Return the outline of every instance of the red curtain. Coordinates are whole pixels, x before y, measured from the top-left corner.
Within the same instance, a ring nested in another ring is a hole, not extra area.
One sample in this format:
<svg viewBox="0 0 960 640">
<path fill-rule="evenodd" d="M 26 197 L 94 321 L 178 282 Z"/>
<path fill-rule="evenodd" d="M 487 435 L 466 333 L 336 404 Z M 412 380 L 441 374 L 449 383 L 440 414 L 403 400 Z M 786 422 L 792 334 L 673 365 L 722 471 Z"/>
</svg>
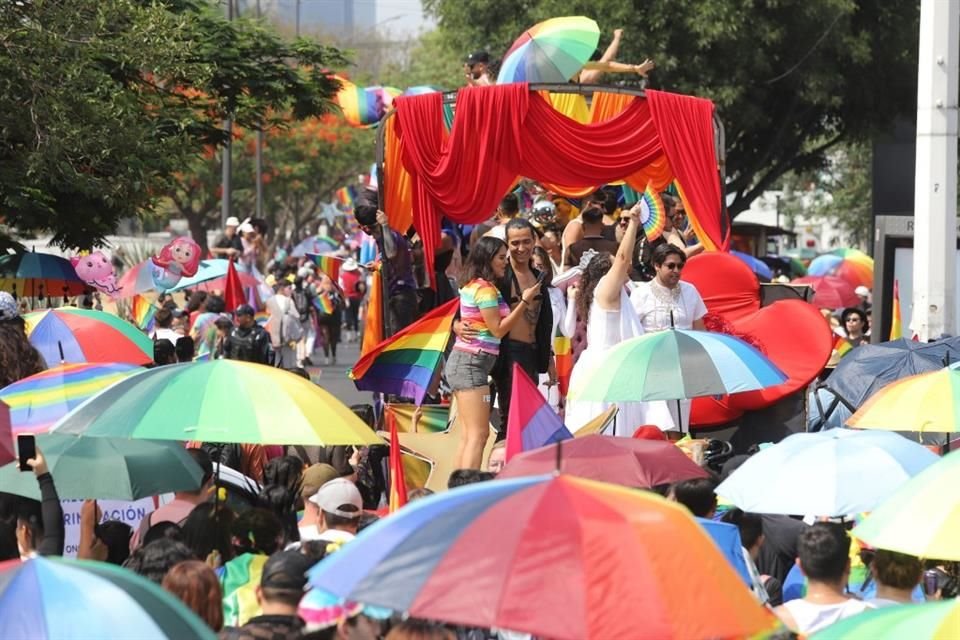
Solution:
<svg viewBox="0 0 960 640">
<path fill-rule="evenodd" d="M 414 224 L 423 240 L 427 272 L 433 274 L 433 252 L 439 237 L 439 222 L 442 214 L 459 223 L 478 223 L 488 218 L 519 175 L 542 182 L 569 186 L 600 185 L 632 175 L 664 155 L 680 180 L 703 180 L 711 167 L 713 180 L 687 189 L 690 208 L 697 211 L 700 218 L 717 218 L 702 226 L 705 232 L 719 231 L 720 191 L 713 151 L 711 102 L 667 93 L 658 95 L 656 114 L 652 100 L 636 100 L 612 119 L 584 125 L 557 112 L 540 94 L 531 93 L 525 83 L 463 89 L 459 91 L 453 128 L 446 138 L 443 120 L 442 96 L 438 93 L 396 99 L 397 136 L 403 139 L 403 162 L 410 175 L 413 194 Z M 670 123 L 669 145 L 662 144 L 657 122 Z M 694 134 L 683 136 L 684 124 L 669 121 L 676 116 L 697 130 Z M 704 125 L 711 130 L 707 139 L 702 136 Z M 698 103 L 692 107 L 686 102 L 694 100 Z"/>
<path fill-rule="evenodd" d="M 730 225 L 721 198 L 720 181 L 715 149 L 712 118 L 714 106 L 710 100 L 652 90 L 646 90 L 646 101 L 650 107 L 650 113 L 660 137 L 663 150 L 679 184 L 679 190 L 687 209 L 697 214 L 689 216 L 698 237 L 708 250 L 728 251 L 730 239 Z"/>
</svg>

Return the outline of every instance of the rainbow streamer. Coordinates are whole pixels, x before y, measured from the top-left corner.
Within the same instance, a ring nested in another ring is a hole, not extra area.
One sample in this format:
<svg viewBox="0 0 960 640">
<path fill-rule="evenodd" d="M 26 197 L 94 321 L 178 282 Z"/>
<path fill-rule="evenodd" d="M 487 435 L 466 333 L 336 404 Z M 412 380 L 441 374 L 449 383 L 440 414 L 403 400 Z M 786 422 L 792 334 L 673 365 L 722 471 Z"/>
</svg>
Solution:
<svg viewBox="0 0 960 640">
<path fill-rule="evenodd" d="M 397 511 L 407 503 L 408 499 L 404 472 L 396 422 L 392 421 L 390 425 L 390 440 L 389 463 L 390 482 L 389 493 L 389 514 Z"/>
<path fill-rule="evenodd" d="M 414 323 L 364 353 L 349 373 L 358 390 L 375 391 L 413 399 L 420 405 L 436 373 L 450 337 L 453 318 L 459 306 L 459 299 L 455 298 L 435 309 Z M 371 308 L 367 313 L 378 313 L 377 309 Z"/>
<path fill-rule="evenodd" d="M 330 278 L 335 285 L 339 286 L 340 272 L 341 267 L 344 261 L 343 260 L 332 256 L 307 253 L 306 256 L 318 269 Z"/>
<path fill-rule="evenodd" d="M 142 330 L 150 334 L 154 327 L 155 316 L 157 309 L 153 304 L 142 295 L 135 295 L 131 304 L 131 311 L 134 323 Z"/>
<path fill-rule="evenodd" d="M 640 199 L 641 206 L 640 217 L 639 221 L 641 224 L 648 241 L 653 241 L 660 237 L 664 231 L 666 215 L 664 204 L 660 195 L 653 187 L 649 181 Z"/>
<path fill-rule="evenodd" d="M 898 280 L 895 280 L 893 287 L 892 318 L 889 340 L 895 340 L 902 337 L 902 321 Z"/>
</svg>

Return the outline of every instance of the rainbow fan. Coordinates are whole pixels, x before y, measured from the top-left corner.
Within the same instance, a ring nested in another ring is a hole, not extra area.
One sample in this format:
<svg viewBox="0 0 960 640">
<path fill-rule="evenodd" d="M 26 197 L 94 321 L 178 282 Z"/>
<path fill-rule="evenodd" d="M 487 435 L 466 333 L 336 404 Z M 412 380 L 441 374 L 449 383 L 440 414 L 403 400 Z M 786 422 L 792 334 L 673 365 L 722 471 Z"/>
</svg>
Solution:
<svg viewBox="0 0 960 640">
<path fill-rule="evenodd" d="M 658 192 L 648 183 L 640 199 L 641 206 L 639 220 L 648 241 L 653 241 L 660 237 L 664 231 L 666 214 L 664 204 Z"/>
</svg>

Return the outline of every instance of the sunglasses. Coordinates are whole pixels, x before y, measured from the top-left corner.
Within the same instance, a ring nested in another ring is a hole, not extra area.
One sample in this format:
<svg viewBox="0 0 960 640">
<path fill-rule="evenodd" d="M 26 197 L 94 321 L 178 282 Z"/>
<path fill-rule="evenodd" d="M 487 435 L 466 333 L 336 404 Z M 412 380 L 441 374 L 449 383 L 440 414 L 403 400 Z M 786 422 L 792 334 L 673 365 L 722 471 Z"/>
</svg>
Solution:
<svg viewBox="0 0 960 640">
<path fill-rule="evenodd" d="M 666 262 L 661 265 L 671 271 L 676 270 L 678 271 L 684 269 L 684 263 L 674 262 Z"/>
</svg>

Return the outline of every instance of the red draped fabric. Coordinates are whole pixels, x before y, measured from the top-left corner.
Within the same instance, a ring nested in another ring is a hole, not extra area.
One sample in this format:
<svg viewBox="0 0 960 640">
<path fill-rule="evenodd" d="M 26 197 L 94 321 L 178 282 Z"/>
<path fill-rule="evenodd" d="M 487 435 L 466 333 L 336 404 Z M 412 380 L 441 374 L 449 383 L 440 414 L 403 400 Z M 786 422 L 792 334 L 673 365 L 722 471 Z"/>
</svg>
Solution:
<svg viewBox="0 0 960 640">
<path fill-rule="evenodd" d="M 695 212 L 690 218 L 699 239 L 708 250 L 728 251 L 730 239 L 730 226 L 722 200 L 719 172 L 716 156 L 712 118 L 715 105 L 709 100 L 648 89 L 645 94 L 664 152 L 677 180 L 680 194 L 687 210 Z"/>
<path fill-rule="evenodd" d="M 478 223 L 488 218 L 519 175 L 542 182 L 571 186 L 600 185 L 632 175 L 665 155 L 677 176 L 687 180 L 706 180 L 705 185 L 693 184 L 686 191 L 689 208 L 711 224 L 702 224 L 704 232 L 720 231 L 720 190 L 713 150 L 711 102 L 663 93 L 654 100 L 636 100 L 611 119 L 584 125 L 556 111 L 541 95 L 530 92 L 526 83 L 462 89 L 458 94 L 455 120 L 448 138 L 445 134 L 441 94 L 435 93 L 396 99 L 397 136 L 403 139 L 403 163 L 409 173 L 413 195 L 414 225 L 423 240 L 427 272 L 433 274 L 433 252 L 438 240 L 441 214 L 458 223 Z M 672 111 L 697 131 L 684 136 L 682 123 L 671 123 Z M 657 125 L 668 127 L 669 144 L 663 145 Z M 702 136 L 703 125 L 711 130 L 708 139 Z"/>
</svg>

